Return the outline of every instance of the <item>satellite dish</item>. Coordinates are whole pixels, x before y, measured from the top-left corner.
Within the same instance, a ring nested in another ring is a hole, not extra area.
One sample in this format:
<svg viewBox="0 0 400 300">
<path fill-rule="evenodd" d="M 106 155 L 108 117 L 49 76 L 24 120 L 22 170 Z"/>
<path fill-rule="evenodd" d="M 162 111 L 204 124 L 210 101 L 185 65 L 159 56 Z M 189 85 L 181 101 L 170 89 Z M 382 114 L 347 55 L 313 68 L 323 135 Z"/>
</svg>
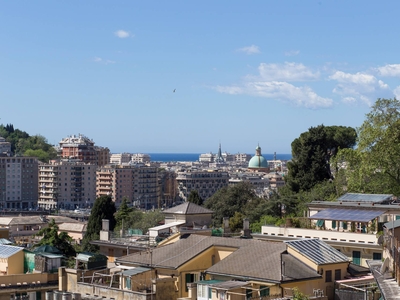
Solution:
<svg viewBox="0 0 400 300">
<path fill-rule="evenodd" d="M 388 270 L 389 264 L 389 259 L 387 258 L 386 257 L 380 269 L 380 273 L 383 274 Z"/>
</svg>

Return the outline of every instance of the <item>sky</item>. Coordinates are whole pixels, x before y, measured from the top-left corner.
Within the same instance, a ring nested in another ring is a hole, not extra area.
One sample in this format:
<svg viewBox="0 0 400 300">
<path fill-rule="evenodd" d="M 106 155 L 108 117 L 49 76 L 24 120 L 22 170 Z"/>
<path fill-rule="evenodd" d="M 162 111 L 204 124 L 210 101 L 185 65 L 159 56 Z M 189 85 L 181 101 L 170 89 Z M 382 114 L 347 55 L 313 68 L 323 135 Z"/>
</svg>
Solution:
<svg viewBox="0 0 400 300">
<path fill-rule="evenodd" d="M 82 134 L 90 138 L 99 146 L 108 147 L 112 153 L 194 153 L 217 152 L 220 142 L 223 151 L 231 153 L 254 153 L 258 144 L 264 153 L 291 154 L 291 144 L 301 133 L 321 124 L 360 127 L 377 98 L 400 98 L 400 45 L 398 16 L 400 1 L 312 1 L 269 1 L 265 0 L 243 1 L 173 1 L 41 1 L 32 1 L 3 1 L 0 6 L 0 124 L 10 124 L 32 135 L 41 134 L 53 145 L 66 136 Z"/>
</svg>

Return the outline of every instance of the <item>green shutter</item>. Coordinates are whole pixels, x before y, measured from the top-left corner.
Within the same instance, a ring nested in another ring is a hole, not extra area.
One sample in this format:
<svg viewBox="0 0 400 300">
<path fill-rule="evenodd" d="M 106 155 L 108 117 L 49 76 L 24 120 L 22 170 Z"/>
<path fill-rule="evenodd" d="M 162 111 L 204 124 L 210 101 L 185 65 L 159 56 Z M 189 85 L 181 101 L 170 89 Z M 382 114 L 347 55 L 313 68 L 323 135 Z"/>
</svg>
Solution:
<svg viewBox="0 0 400 300">
<path fill-rule="evenodd" d="M 335 229 L 336 227 L 336 221 L 332 221 L 332 228 Z"/>
<path fill-rule="evenodd" d="M 343 229 L 346 230 L 347 230 L 347 225 L 348 227 L 347 222 L 343 222 Z"/>
<path fill-rule="evenodd" d="M 260 286 L 260 297 L 265 297 L 270 295 L 270 291 L 269 287 L 264 286 Z"/>
</svg>

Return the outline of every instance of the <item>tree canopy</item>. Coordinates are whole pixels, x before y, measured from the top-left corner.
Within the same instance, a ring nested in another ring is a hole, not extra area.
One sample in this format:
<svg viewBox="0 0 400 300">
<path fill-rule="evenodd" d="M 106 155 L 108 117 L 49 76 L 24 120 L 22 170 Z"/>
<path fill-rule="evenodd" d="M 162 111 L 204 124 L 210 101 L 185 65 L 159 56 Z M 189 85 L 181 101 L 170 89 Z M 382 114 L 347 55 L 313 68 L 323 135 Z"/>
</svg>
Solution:
<svg viewBox="0 0 400 300">
<path fill-rule="evenodd" d="M 73 240 L 69 235 L 65 232 L 58 233 L 59 228 L 56 224 L 54 219 L 51 219 L 47 227 L 42 227 L 36 235 L 41 237 L 41 239 L 35 246 L 49 245 L 55 247 L 62 252 L 64 256 L 68 257 L 74 257 L 76 254 L 75 250 L 72 244 Z"/>
<path fill-rule="evenodd" d="M 345 174 L 346 181 L 348 191 L 353 192 L 378 193 L 384 193 L 400 195 L 400 101 L 395 98 L 393 99 L 378 99 L 372 107 L 370 112 L 366 115 L 366 119 L 358 130 L 357 149 L 344 149 L 339 152 L 336 162 Z"/>
<path fill-rule="evenodd" d="M 93 252 L 97 252 L 98 248 L 90 243 L 90 241 L 99 239 L 101 228 L 102 230 L 102 220 L 105 219 L 109 220 L 109 230 L 113 232 L 116 222 L 114 215 L 116 211 L 115 203 L 112 200 L 110 196 L 105 195 L 96 199 L 94 204 L 88 221 L 87 230 L 82 242 L 82 247 L 84 251 Z"/>
<path fill-rule="evenodd" d="M 240 212 L 245 217 L 249 218 L 250 223 L 257 220 L 265 213 L 265 206 L 267 203 L 266 199 L 260 198 L 256 195 L 252 185 L 247 182 L 242 182 L 236 185 L 225 187 L 219 190 L 212 196 L 205 201 L 204 206 L 209 209 L 214 211 L 213 218 L 213 226 L 218 227 L 222 226 L 222 221 L 225 216 L 231 218 L 235 216 L 235 212 Z"/>
<path fill-rule="evenodd" d="M 27 133 L 18 129 L 14 129 L 14 125 L 10 124 L 5 125 L 0 125 L 0 136 L 6 139 L 6 141 L 11 143 L 11 150 L 13 154 L 37 157 L 39 160 L 47 162 L 48 160 L 53 159 L 57 157 L 57 153 L 54 147 L 48 143 L 45 137 L 38 135 L 31 136 Z"/>
<path fill-rule="evenodd" d="M 187 201 L 201 206 L 202 205 L 204 201 L 203 200 L 199 194 L 197 190 L 192 190 L 189 195 Z"/>
<path fill-rule="evenodd" d="M 344 148 L 351 148 L 355 146 L 357 134 L 355 129 L 351 127 L 337 126 L 328 126 L 320 125 L 316 127 L 311 127 L 308 131 L 303 133 L 292 142 L 292 159 L 288 164 L 288 174 L 286 177 L 286 182 L 288 186 L 293 192 L 308 191 L 317 184 L 333 178 L 330 164 L 331 158 L 336 155 L 337 151 Z"/>
</svg>

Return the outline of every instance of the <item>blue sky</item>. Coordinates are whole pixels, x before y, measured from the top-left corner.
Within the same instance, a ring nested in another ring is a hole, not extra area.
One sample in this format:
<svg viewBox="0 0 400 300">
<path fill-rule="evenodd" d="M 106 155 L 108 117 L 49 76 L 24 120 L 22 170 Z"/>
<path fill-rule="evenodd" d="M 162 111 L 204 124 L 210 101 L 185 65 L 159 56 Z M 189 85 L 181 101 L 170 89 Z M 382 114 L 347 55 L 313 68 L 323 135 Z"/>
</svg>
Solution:
<svg viewBox="0 0 400 300">
<path fill-rule="evenodd" d="M 109 147 L 112 152 L 168 152 L 189 153 L 216 152 L 221 141 L 223 151 L 253 153 L 258 143 L 264 153 L 290 153 L 292 141 L 309 128 L 320 124 L 360 127 L 376 98 L 400 98 L 399 20 L 400 1 L 216 1 L 2 1 L 0 9 L 0 123 L 11 123 L 32 135 L 41 133 L 52 145 L 69 135 L 81 133 L 94 140 L 96 145 Z"/>
</svg>

